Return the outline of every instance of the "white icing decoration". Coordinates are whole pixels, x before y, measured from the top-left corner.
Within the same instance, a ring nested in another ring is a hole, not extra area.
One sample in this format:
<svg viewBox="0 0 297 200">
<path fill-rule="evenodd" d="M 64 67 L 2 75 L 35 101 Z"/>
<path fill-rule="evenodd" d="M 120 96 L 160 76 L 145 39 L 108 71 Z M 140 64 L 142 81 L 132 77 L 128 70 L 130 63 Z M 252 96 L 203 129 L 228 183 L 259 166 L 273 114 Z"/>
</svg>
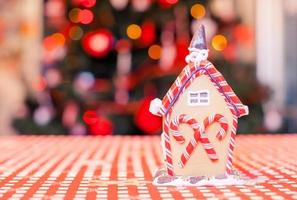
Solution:
<svg viewBox="0 0 297 200">
<path fill-rule="evenodd" d="M 188 63 L 192 62 L 193 63 L 195 64 L 193 65 L 199 66 L 201 61 L 207 60 L 208 56 L 208 51 L 209 51 L 208 49 L 204 49 L 198 50 L 194 49 L 196 50 L 190 51 L 189 55 L 186 56 L 185 61 Z"/>
<path fill-rule="evenodd" d="M 205 177 L 204 177 L 200 180 L 195 183 L 194 184 L 190 183 L 190 178 L 194 176 L 173 176 L 173 180 L 165 183 L 158 183 L 158 179 L 163 176 L 167 176 L 169 177 L 164 169 L 159 169 L 155 174 L 159 173 L 157 177 L 155 177 L 153 181 L 153 185 L 158 186 L 175 186 L 179 187 L 190 186 L 216 186 L 237 185 L 253 185 L 264 182 L 268 179 L 266 178 L 261 177 L 263 178 L 250 179 L 246 177 L 242 178 L 239 174 L 227 175 L 226 178 Z"/>
<path fill-rule="evenodd" d="M 150 105 L 149 110 L 152 114 L 156 115 L 160 115 L 157 113 L 159 112 L 162 105 L 162 101 L 160 99 L 156 98 L 154 99 L 150 102 Z"/>
</svg>

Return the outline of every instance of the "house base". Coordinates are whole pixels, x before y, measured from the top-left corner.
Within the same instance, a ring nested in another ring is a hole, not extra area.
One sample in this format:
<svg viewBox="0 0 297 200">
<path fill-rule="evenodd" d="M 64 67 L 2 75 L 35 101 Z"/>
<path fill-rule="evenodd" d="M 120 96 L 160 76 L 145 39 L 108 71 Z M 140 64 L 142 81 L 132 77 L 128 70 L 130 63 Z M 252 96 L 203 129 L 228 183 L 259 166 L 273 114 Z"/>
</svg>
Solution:
<svg viewBox="0 0 297 200">
<path fill-rule="evenodd" d="M 153 182 L 153 185 L 158 186 L 179 186 L 183 187 L 194 186 L 216 186 L 237 185 L 253 185 L 264 182 L 268 179 L 261 177 L 253 179 L 246 177 L 243 176 L 236 171 L 233 171 L 233 173 L 229 175 L 222 175 L 214 177 L 200 176 L 169 176 L 165 168 L 160 168 L 160 169 L 156 171 Z"/>
</svg>

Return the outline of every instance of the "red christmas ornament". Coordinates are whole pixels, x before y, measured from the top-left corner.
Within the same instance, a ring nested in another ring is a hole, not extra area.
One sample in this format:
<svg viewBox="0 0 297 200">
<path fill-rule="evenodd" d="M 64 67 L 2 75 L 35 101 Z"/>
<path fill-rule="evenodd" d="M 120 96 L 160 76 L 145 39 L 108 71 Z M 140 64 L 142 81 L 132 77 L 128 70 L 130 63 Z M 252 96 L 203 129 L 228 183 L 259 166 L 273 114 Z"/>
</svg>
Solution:
<svg viewBox="0 0 297 200">
<path fill-rule="evenodd" d="M 139 109 L 136 114 L 134 120 L 136 125 L 143 131 L 148 134 L 156 134 L 160 130 L 162 125 L 162 121 L 161 117 L 160 117 L 153 115 L 149 112 L 149 109 L 150 103 L 153 98 L 149 97 L 145 97 L 145 98 L 142 102 Z"/>
<path fill-rule="evenodd" d="M 92 56 L 100 58 L 106 56 L 109 52 L 111 50 L 112 44 L 112 34 L 109 30 L 105 29 L 99 29 L 99 30 L 87 33 L 83 38 L 82 41 L 82 45 L 85 52 Z"/>
<path fill-rule="evenodd" d="M 155 42 L 156 36 L 156 31 L 155 24 L 151 21 L 145 21 L 141 26 L 142 32 L 141 36 L 139 40 L 142 46 L 146 47 L 149 46 Z"/>
<path fill-rule="evenodd" d="M 111 135 L 113 131 L 113 125 L 111 121 L 104 117 L 100 116 L 97 121 L 89 126 L 90 133 L 93 135 Z"/>
</svg>

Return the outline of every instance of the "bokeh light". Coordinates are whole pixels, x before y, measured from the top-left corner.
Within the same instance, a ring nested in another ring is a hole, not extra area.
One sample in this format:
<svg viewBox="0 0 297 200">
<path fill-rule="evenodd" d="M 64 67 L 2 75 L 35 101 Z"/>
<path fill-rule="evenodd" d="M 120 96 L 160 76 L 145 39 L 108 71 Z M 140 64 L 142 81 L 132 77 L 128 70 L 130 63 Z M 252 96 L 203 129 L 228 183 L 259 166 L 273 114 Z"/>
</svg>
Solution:
<svg viewBox="0 0 297 200">
<path fill-rule="evenodd" d="M 131 2 L 134 9 L 139 12 L 143 12 L 145 11 L 151 6 L 152 2 L 151 0 L 132 0 Z"/>
<path fill-rule="evenodd" d="M 62 122 L 64 126 L 68 127 L 72 127 L 76 124 L 76 120 L 78 116 L 79 110 L 78 104 L 74 101 L 71 100 L 64 104 L 67 104 L 65 105 L 64 106 L 64 110 L 62 116 Z"/>
<path fill-rule="evenodd" d="M 236 15 L 234 7 L 235 1 L 231 0 L 213 0 L 209 7 L 211 11 L 212 14 L 216 17 L 225 22 L 230 22 L 234 20 Z"/>
<path fill-rule="evenodd" d="M 40 107 L 36 109 L 33 115 L 33 118 L 36 123 L 37 124 L 41 126 L 43 126 L 49 123 L 52 117 L 52 111 L 50 107 L 48 106 L 40 106 Z"/>
<path fill-rule="evenodd" d="M 150 113 L 149 110 L 150 103 L 152 99 L 151 97 L 145 97 L 141 102 L 138 111 L 136 112 L 134 120 L 136 125 L 143 131 L 146 133 L 150 134 L 154 134 L 158 133 L 162 126 L 162 120 L 161 118 Z"/>
<path fill-rule="evenodd" d="M 110 0 L 110 4 L 117 10 L 124 10 L 122 9 L 126 8 L 127 5 L 129 1 L 127 0 Z"/>
<path fill-rule="evenodd" d="M 93 124 L 92 123 L 89 127 L 89 130 L 92 135 L 111 135 L 113 132 L 113 124 L 108 118 L 101 116 L 99 116 L 98 121 Z"/>
<path fill-rule="evenodd" d="M 72 0 L 72 2 L 74 5 L 81 6 L 88 8 L 89 8 L 93 7 L 96 3 L 96 0 Z"/>
<path fill-rule="evenodd" d="M 44 91 L 47 85 L 46 79 L 42 76 L 39 76 L 37 79 L 32 82 L 32 85 L 33 89 L 39 92 L 43 91 L 43 89 Z"/>
<path fill-rule="evenodd" d="M 62 76 L 59 70 L 55 68 L 50 68 L 46 71 L 45 76 L 46 82 L 49 87 L 52 88 L 56 87 L 57 86 L 61 83 L 62 79 Z"/>
<path fill-rule="evenodd" d="M 69 13 L 69 18 L 71 22 L 75 23 L 79 23 L 80 22 L 79 18 L 79 14 L 81 10 L 82 9 L 77 8 L 73 8 Z"/>
<path fill-rule="evenodd" d="M 148 50 L 148 54 L 150 58 L 156 60 L 160 59 L 161 55 L 162 49 L 160 45 L 152 45 Z"/>
<path fill-rule="evenodd" d="M 86 52 L 90 55 L 96 57 L 103 57 L 108 54 L 108 53 L 111 49 L 112 45 L 112 36 L 111 32 L 107 29 L 99 29 L 99 30 L 87 33 L 83 38 L 82 43 L 82 45 L 85 51 Z"/>
<path fill-rule="evenodd" d="M 200 4 L 196 4 L 192 6 L 190 12 L 191 12 L 191 16 L 196 19 L 200 19 L 204 17 L 206 12 L 204 6 Z"/>
<path fill-rule="evenodd" d="M 39 28 L 35 23 L 31 22 L 24 22 L 20 24 L 20 31 L 21 35 L 28 37 L 35 37 L 38 33 Z"/>
<path fill-rule="evenodd" d="M 89 127 L 90 133 L 93 135 L 108 135 L 112 134 L 113 130 L 113 126 L 112 122 L 105 117 L 103 116 L 99 116 L 95 110 L 87 110 L 83 115 L 83 120 Z"/>
<path fill-rule="evenodd" d="M 145 21 L 141 26 L 142 32 L 139 42 L 140 40 L 141 45 L 146 47 L 154 43 L 156 39 L 156 29 L 155 24 L 151 21 Z"/>
<path fill-rule="evenodd" d="M 79 40 L 81 39 L 83 35 L 83 31 L 81 27 L 77 26 L 74 26 L 70 28 L 69 33 L 69 37 L 73 40 Z"/>
<path fill-rule="evenodd" d="M 212 46 L 215 50 L 220 51 L 224 50 L 227 46 L 227 42 L 228 44 L 226 37 L 222 35 L 215 35 L 212 40 Z"/>
<path fill-rule="evenodd" d="M 128 37 L 132 39 L 137 39 L 141 37 L 142 31 L 140 27 L 141 26 L 139 26 L 135 24 L 132 24 L 127 27 L 127 31 L 126 32 Z"/>
<path fill-rule="evenodd" d="M 238 25 L 234 28 L 233 33 L 234 37 L 236 40 L 237 41 L 243 44 L 252 46 L 253 44 L 253 32 L 249 26 L 243 25 Z"/>
<path fill-rule="evenodd" d="M 50 17 L 58 18 L 64 16 L 65 10 L 65 5 L 63 1 L 56 0 L 53 0 L 49 1 L 43 1 L 45 5 L 45 9 L 44 11 L 46 16 L 52 18 Z M 13 2 L 11 1 L 5 1 L 8 2 Z M 19 14 L 21 13 L 16 13 Z"/>
<path fill-rule="evenodd" d="M 78 16 L 80 23 L 85 24 L 90 24 L 93 20 L 94 16 L 92 12 L 93 11 L 87 10 L 89 9 L 85 9 L 80 11 Z"/>
<path fill-rule="evenodd" d="M 86 124 L 90 125 L 96 123 L 98 121 L 98 117 L 96 111 L 92 110 L 87 110 L 83 115 L 83 120 Z"/>
<path fill-rule="evenodd" d="M 63 34 L 59 33 L 54 33 L 52 36 L 58 46 L 63 46 L 65 43 L 65 38 Z"/>
<path fill-rule="evenodd" d="M 179 2 L 177 1 L 179 0 L 160 0 L 158 1 L 160 6 L 166 8 L 167 8 Z"/>
<path fill-rule="evenodd" d="M 90 40 L 90 47 L 94 50 L 98 52 L 104 51 L 104 50 L 108 48 L 109 44 L 109 42 L 107 36 L 100 34 L 96 34 L 98 35 L 94 35 Z"/>
<path fill-rule="evenodd" d="M 44 45 L 45 50 L 50 51 L 54 50 L 55 49 L 60 46 L 63 46 L 65 43 L 65 38 L 63 34 L 59 33 L 55 33 L 51 35 L 44 38 L 43 43 L 43 47 Z"/>
<path fill-rule="evenodd" d="M 130 44 L 129 40 L 123 39 L 119 40 L 118 39 L 117 43 L 115 47 L 118 52 L 127 52 L 130 48 L 131 50 L 131 42 Z"/>
<path fill-rule="evenodd" d="M 56 47 L 55 39 L 53 37 L 49 36 L 48 36 L 44 38 L 43 41 L 43 45 L 45 50 L 50 51 L 54 50 Z"/>
<path fill-rule="evenodd" d="M 78 92 L 83 92 L 88 90 L 93 86 L 95 82 L 95 78 L 93 74 L 90 72 L 86 72 L 88 71 L 79 73 L 75 79 L 74 86 L 75 84 L 75 90 Z"/>
</svg>

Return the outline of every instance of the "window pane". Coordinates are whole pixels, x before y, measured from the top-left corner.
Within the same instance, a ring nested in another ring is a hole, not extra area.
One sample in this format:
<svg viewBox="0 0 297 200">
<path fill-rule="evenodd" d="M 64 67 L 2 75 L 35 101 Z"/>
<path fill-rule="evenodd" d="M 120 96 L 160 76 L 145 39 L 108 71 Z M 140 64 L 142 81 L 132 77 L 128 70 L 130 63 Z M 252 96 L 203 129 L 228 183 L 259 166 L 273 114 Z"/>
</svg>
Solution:
<svg viewBox="0 0 297 200">
<path fill-rule="evenodd" d="M 200 95 L 200 97 L 204 98 L 202 97 L 207 98 L 208 97 L 208 93 L 206 92 L 201 92 Z"/>
<path fill-rule="evenodd" d="M 190 95 L 191 99 L 193 97 L 198 97 L 199 92 L 198 94 L 198 92 L 194 93 L 190 93 Z"/>
<path fill-rule="evenodd" d="M 208 103 L 208 99 L 200 99 L 200 103 Z"/>
</svg>

